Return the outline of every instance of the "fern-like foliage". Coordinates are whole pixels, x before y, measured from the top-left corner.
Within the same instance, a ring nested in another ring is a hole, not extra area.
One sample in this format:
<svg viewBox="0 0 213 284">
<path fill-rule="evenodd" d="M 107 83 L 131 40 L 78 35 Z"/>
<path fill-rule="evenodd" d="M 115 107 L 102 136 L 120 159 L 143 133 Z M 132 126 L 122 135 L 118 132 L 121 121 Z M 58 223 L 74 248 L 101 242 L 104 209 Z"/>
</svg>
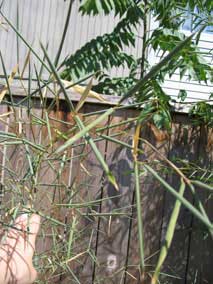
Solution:
<svg viewBox="0 0 213 284">
<path fill-rule="evenodd" d="M 82 13 L 83 14 L 90 14 L 94 15 L 98 14 L 102 12 L 107 15 L 108 14 L 112 11 L 115 11 L 116 16 L 117 15 L 119 14 L 120 16 L 124 14 L 126 11 L 134 2 L 133 0 L 115 0 L 117 1 L 109 0 L 84 0 L 82 4 L 81 5 L 80 10 Z"/>
<path fill-rule="evenodd" d="M 172 76 L 178 69 L 180 74 L 180 79 L 182 79 L 184 75 L 188 75 L 188 78 L 201 82 L 213 81 L 213 70 L 211 66 L 206 62 L 199 49 L 195 43 L 195 40 L 190 43 L 180 52 L 179 56 L 174 58 L 170 61 L 169 65 L 165 66 L 161 71 L 161 78 L 163 82 L 166 74 Z M 162 55 L 170 51 L 185 38 L 184 34 L 178 31 L 173 31 L 170 29 L 165 29 L 159 28 L 154 31 L 151 38 L 150 43 L 152 47 L 156 52 L 161 51 Z"/>
<path fill-rule="evenodd" d="M 64 67 L 64 70 L 62 74 L 62 78 L 69 80 L 73 80 L 78 79 L 88 74 L 93 73 L 98 71 L 109 70 L 113 67 L 125 66 L 126 64 L 129 68 L 136 63 L 136 59 L 132 56 L 124 52 L 123 49 L 126 46 L 135 46 L 135 35 L 133 32 L 133 28 L 136 28 L 142 18 L 143 18 L 144 14 L 143 8 L 133 3 L 127 10 L 125 15 L 119 22 L 112 32 L 112 33 L 102 35 L 104 36 L 99 36 L 87 43 L 80 49 L 76 51 L 76 53 L 65 59 L 60 67 Z"/>
<path fill-rule="evenodd" d="M 212 23 L 212 1 L 206 0 L 202 1 L 198 0 L 177 0 L 163 1 L 155 0 L 151 1 L 137 0 L 85 0 L 81 2 L 80 11 L 84 14 L 92 15 L 113 13 L 120 17 L 120 21 L 111 33 L 99 36 L 86 44 L 75 53 L 64 60 L 61 66 L 63 70 L 61 75 L 63 79 L 76 81 L 92 73 L 98 73 L 98 84 L 92 88 L 97 92 L 101 93 L 117 95 L 122 95 L 133 86 L 139 77 L 147 73 L 151 68 L 148 55 L 150 50 L 154 51 L 155 55 L 162 57 L 173 49 L 178 44 L 185 39 L 184 33 L 180 32 L 187 18 L 189 11 L 193 17 L 193 30 L 197 30 L 204 25 L 209 28 Z M 213 71 L 212 67 L 204 58 L 198 47 L 200 33 L 197 38 L 193 39 L 182 51 L 170 60 L 146 86 L 135 95 L 134 99 L 140 101 L 147 97 L 159 100 L 165 100 L 166 96 L 163 89 L 163 84 L 168 75 L 171 76 L 175 73 L 179 73 L 181 78 L 187 75 L 188 79 L 205 82 L 213 81 Z M 136 38 L 135 30 L 140 25 L 144 26 L 144 32 L 147 36 L 140 35 L 143 47 L 141 57 L 136 58 L 124 52 L 124 47 L 129 46 L 134 46 Z M 129 67 L 129 74 L 125 77 L 112 77 L 109 75 L 112 68 L 122 66 Z M 158 27 L 150 32 L 149 27 L 149 14 L 158 22 Z M 182 99 L 187 96 L 186 91 L 179 92 Z"/>
<path fill-rule="evenodd" d="M 99 81 L 99 82 L 95 87 L 94 85 L 93 90 L 99 93 L 110 95 L 116 95 L 121 96 L 125 94 L 130 88 L 133 85 L 137 82 L 137 79 L 132 76 L 122 77 L 115 77 L 111 78 L 109 75 L 105 74 L 104 74 L 98 77 Z"/>
</svg>

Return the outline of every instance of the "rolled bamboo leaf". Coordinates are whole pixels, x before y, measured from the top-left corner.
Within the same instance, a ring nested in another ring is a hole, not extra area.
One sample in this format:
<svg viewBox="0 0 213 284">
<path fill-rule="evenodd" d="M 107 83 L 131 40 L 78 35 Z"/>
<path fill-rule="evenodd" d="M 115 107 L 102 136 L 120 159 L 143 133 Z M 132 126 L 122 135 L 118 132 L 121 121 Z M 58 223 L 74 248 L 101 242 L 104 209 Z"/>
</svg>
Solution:
<svg viewBox="0 0 213 284">
<path fill-rule="evenodd" d="M 151 68 L 151 69 L 142 79 L 138 81 L 138 83 L 131 88 L 121 99 L 119 102 L 119 104 L 121 103 L 128 98 L 134 95 L 140 88 L 144 86 L 145 83 L 156 75 L 161 69 L 163 67 L 180 52 L 191 40 L 196 33 L 197 32 L 193 33 L 183 41 L 180 43 L 166 56 L 157 64 Z"/>
<path fill-rule="evenodd" d="M 210 191 L 213 191 L 213 186 L 209 185 L 197 180 L 192 180 L 191 182 L 196 185 Z"/>
<path fill-rule="evenodd" d="M 144 165 L 144 168 L 154 176 L 164 187 L 167 190 L 177 199 L 196 217 L 197 218 L 210 230 L 213 231 L 213 224 L 204 216 L 189 202 L 182 196 L 164 180 L 158 175 L 156 171 L 153 170 L 150 166 L 146 165 Z"/>
<path fill-rule="evenodd" d="M 76 107 L 75 111 L 78 112 L 79 112 L 79 111 L 82 107 L 86 100 L 86 98 L 87 98 L 92 87 L 93 78 L 92 77 L 88 84 L 83 93 Z"/>
<path fill-rule="evenodd" d="M 140 187 L 140 180 L 138 163 L 137 159 L 138 151 L 138 146 L 140 134 L 141 127 L 139 123 L 136 127 L 135 133 L 133 139 L 133 149 L 134 169 L 135 182 L 136 202 L 137 214 L 138 234 L 139 240 L 140 260 L 140 264 L 141 272 L 143 275 L 145 268 L 145 264 L 144 257 L 145 259 L 144 252 L 144 244 L 143 229 L 142 210 L 142 205 Z"/>
<path fill-rule="evenodd" d="M 55 66 L 57 66 L 59 61 L 60 57 L 62 51 L 66 36 L 69 25 L 70 19 L 71 17 L 72 5 L 74 1 L 75 0 L 70 0 L 70 4 L 69 5 L 66 19 L 65 24 L 63 31 L 61 40 L 57 54 L 55 60 Z"/>
<path fill-rule="evenodd" d="M 78 140 L 82 137 L 86 135 L 89 131 L 102 121 L 111 114 L 114 110 L 113 108 L 109 108 L 105 113 L 98 117 L 98 118 L 88 125 L 83 127 L 81 131 L 80 131 L 75 135 L 71 138 L 69 140 L 56 150 L 56 153 L 58 153 L 65 150 L 65 149 L 69 147 Z M 75 119 L 79 121 L 80 119 L 76 114 Z"/>
<path fill-rule="evenodd" d="M 83 95 L 86 89 L 84 86 L 80 85 L 79 86 L 79 82 L 83 80 L 81 80 L 78 82 L 73 83 L 72 81 L 62 80 L 61 80 L 65 86 L 66 89 L 70 89 L 77 93 Z M 103 96 L 91 90 L 90 90 L 88 94 L 88 98 L 89 97 L 93 98 L 101 102 L 108 103 L 108 101 L 107 100 L 103 98 Z M 89 77 L 88 75 L 86 79 L 85 77 L 83 81 L 84 81 L 90 78 L 91 77 L 93 78 L 93 75 L 90 75 Z"/>
<path fill-rule="evenodd" d="M 144 257 L 145 259 L 144 252 L 144 244 L 143 229 L 142 210 L 141 202 L 140 185 L 139 178 L 140 180 L 139 174 L 138 163 L 136 160 L 134 163 L 135 187 L 136 197 L 137 216 L 138 232 L 139 241 L 140 259 L 140 266 L 142 274 L 144 273 L 145 267 L 145 262 Z"/>
<path fill-rule="evenodd" d="M 0 104 L 4 98 L 4 95 L 5 97 L 6 93 L 9 93 L 12 105 L 12 107 L 14 103 L 13 102 L 13 98 L 10 88 L 10 86 L 18 70 L 18 65 L 15 66 L 12 71 L 8 79 L 6 69 L 4 62 L 1 51 L 0 52 L 0 56 L 3 69 L 3 70 L 5 77 L 6 81 L 6 85 L 5 85 L 0 93 Z"/>
<path fill-rule="evenodd" d="M 89 130 L 96 125 L 106 117 L 113 113 L 114 109 L 112 108 L 108 109 L 105 113 L 92 123 L 88 126 L 85 127 L 83 123 L 78 115 L 76 115 L 74 107 L 69 97 L 61 79 L 56 70 L 47 53 L 47 52 L 42 44 L 41 43 L 41 47 L 44 53 L 53 75 L 58 83 L 64 95 L 66 101 L 68 105 L 70 111 L 73 112 L 74 116 L 73 117 L 80 131 L 80 132 L 75 135 L 75 141 L 84 136 L 84 137 L 91 147 L 97 159 L 100 163 L 108 179 L 118 191 L 118 186 L 116 182 L 115 178 L 109 169 L 109 168 L 102 155 L 98 149 L 95 143 L 88 133 Z M 67 147 L 62 146 L 57 149 L 55 153 L 58 153 L 62 151 L 74 143 L 72 139 L 70 144 L 70 139 L 65 143 Z M 69 145 L 67 146 L 68 141 L 69 141 Z"/>
<path fill-rule="evenodd" d="M 151 284 L 155 284 L 158 283 L 158 279 L 161 268 L 166 258 L 174 235 L 175 229 L 180 211 L 181 206 L 181 202 L 178 200 L 176 200 L 170 219 L 165 237 L 164 243 L 160 251 L 160 253 L 156 268 L 153 276 Z M 183 197 L 185 189 L 185 184 L 182 179 L 179 191 L 179 196 L 181 196 Z"/>
</svg>

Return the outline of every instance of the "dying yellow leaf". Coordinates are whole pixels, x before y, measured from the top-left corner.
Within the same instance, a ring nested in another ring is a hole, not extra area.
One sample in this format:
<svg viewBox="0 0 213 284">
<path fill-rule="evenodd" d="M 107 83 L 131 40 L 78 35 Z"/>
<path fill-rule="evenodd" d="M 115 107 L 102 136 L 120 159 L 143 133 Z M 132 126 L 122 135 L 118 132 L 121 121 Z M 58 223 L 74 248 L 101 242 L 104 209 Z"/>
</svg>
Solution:
<svg viewBox="0 0 213 284">
<path fill-rule="evenodd" d="M 8 90 L 8 85 L 9 85 L 10 86 L 14 78 L 16 73 L 17 73 L 18 67 L 18 65 L 16 65 L 13 69 L 8 80 L 8 84 L 3 87 L 0 93 L 0 103 L 1 103 Z"/>
<path fill-rule="evenodd" d="M 74 92 L 76 92 L 82 95 L 83 94 L 85 93 L 86 87 L 78 85 L 78 84 L 74 86 L 73 87 L 73 82 L 64 80 L 61 80 L 66 88 L 72 90 Z M 102 102 L 107 102 L 107 100 L 106 100 L 99 94 L 91 90 L 90 90 L 87 96 L 93 98 L 94 98 Z"/>
</svg>

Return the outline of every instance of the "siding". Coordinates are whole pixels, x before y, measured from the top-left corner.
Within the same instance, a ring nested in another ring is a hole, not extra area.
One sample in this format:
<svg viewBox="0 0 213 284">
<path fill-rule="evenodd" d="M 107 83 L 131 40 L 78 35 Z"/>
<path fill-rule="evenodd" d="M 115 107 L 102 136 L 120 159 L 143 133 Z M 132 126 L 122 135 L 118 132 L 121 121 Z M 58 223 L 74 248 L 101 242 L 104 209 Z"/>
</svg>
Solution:
<svg viewBox="0 0 213 284">
<path fill-rule="evenodd" d="M 186 101 L 187 102 L 204 100 L 208 100 L 211 93 L 213 93 L 213 85 L 211 82 L 207 82 L 207 84 L 204 82 L 199 83 L 199 82 L 191 80 L 191 81 L 188 80 L 188 76 L 186 74 L 180 81 L 179 74 L 175 73 L 171 78 L 167 78 L 165 82 L 165 88 L 164 86 L 165 91 L 173 97 L 177 97 L 180 89 L 182 89 L 186 90 L 188 95 Z M 199 43 L 200 51 L 204 58 L 206 62 L 212 66 L 213 62 L 213 53 L 212 55 L 213 47 L 213 34 L 209 34 L 205 33 L 201 36 L 201 39 Z"/>
<path fill-rule="evenodd" d="M 193 80 L 189 81 L 187 74 L 180 80 L 179 72 L 177 71 L 171 78 L 167 77 L 164 84 L 164 91 L 172 97 L 172 98 L 177 99 L 178 94 L 180 89 L 187 90 L 187 99 L 184 101 L 189 103 L 204 100 L 208 100 L 211 93 L 213 93 L 213 85 L 211 82 L 207 82 L 207 84 L 204 82 L 199 83 L 199 82 Z M 207 63 L 208 62 L 212 67 L 213 65 L 213 33 L 207 33 L 203 32 L 200 38 L 199 45 L 201 54 Z M 156 64 L 160 59 L 161 54 L 160 53 L 156 56 L 152 51 L 150 51 L 149 60 L 152 64 Z M 151 21 L 151 30 L 155 29 L 159 25 L 153 18 Z M 187 35 L 191 34 L 187 31 L 183 31 Z"/>
<path fill-rule="evenodd" d="M 17 10 L 19 15 L 19 29 L 24 38 L 30 43 L 38 54 L 42 56 L 41 49 L 39 45 L 39 40 L 46 46 L 48 43 L 48 52 L 52 60 L 54 60 L 59 45 L 68 8 L 69 1 L 57 0 L 6 0 L 3 5 L 2 10 L 12 23 L 17 26 Z M 61 57 L 61 59 L 65 58 L 67 55 L 72 54 L 81 47 L 88 41 L 95 37 L 112 31 L 119 19 L 112 14 L 108 16 L 100 15 L 94 17 L 86 16 L 82 17 L 78 11 L 80 1 L 75 0 L 72 9 L 70 24 Z M 11 28 L 7 27 L 7 31 L 0 26 L 0 49 L 2 53 L 8 74 L 19 61 L 21 70 L 27 53 L 27 48 L 21 40 L 17 40 L 15 33 Z M 176 99 L 180 89 L 185 89 L 188 93 L 187 102 L 199 100 L 208 99 L 213 90 L 212 84 L 205 85 L 205 83 L 201 84 L 191 81 L 187 81 L 187 75 L 180 82 L 178 73 L 171 78 L 167 78 L 164 87 L 165 91 Z M 205 34 L 201 41 L 201 51 L 208 53 L 205 57 L 208 62 L 212 63 L 213 36 L 209 34 Z M 142 42 L 143 28 L 141 25 L 135 32 L 137 36 L 135 47 L 125 48 L 126 53 L 139 57 L 142 52 Z M 124 76 L 128 75 L 128 67 L 121 67 L 119 68 L 114 68 L 109 72 L 113 76 Z M 41 64 L 31 55 L 31 66 L 35 66 L 39 69 Z M 160 59 L 150 54 L 150 60 L 153 64 Z M 30 68 L 33 75 L 34 73 L 34 68 Z M 17 56 L 17 45 L 19 52 L 19 56 Z M 0 66 L 0 72 L 2 75 L 2 66 Z M 27 70 L 24 75 L 27 76 Z"/>
<path fill-rule="evenodd" d="M 67 13 L 69 1 L 57 0 L 8 0 L 5 1 L 2 9 L 3 13 L 13 24 L 17 26 L 17 9 L 19 12 L 19 29 L 24 38 L 30 43 L 38 54 L 42 56 L 42 53 L 39 44 L 40 40 L 44 46 L 49 45 L 48 52 L 51 58 L 54 59 L 60 42 Z M 80 3 L 80 1 L 74 1 L 71 14 L 71 18 L 62 54 L 61 59 L 65 58 L 67 55 L 72 54 L 90 40 L 100 35 L 112 32 L 118 21 L 118 17 L 116 17 L 112 14 L 108 16 L 100 15 L 93 17 L 87 16 L 83 16 L 78 12 Z M 21 40 L 18 41 L 19 53 L 19 61 L 17 58 L 17 39 L 14 31 L 7 27 L 8 31 L 6 31 L 2 28 L 0 28 L 0 49 L 4 58 L 6 67 L 8 71 L 12 69 L 17 62 L 22 66 L 28 50 Z M 136 41 L 135 47 L 126 48 L 125 50 L 130 54 L 139 56 L 141 54 L 142 46 L 142 40 L 138 37 Z M 122 76 L 128 74 L 128 68 L 114 68 L 110 73 L 114 76 Z M 135 31 L 137 35 L 141 36 L 142 31 L 142 27 L 140 27 Z M 35 64 L 38 69 L 40 65 L 33 57 L 32 64 Z"/>
</svg>

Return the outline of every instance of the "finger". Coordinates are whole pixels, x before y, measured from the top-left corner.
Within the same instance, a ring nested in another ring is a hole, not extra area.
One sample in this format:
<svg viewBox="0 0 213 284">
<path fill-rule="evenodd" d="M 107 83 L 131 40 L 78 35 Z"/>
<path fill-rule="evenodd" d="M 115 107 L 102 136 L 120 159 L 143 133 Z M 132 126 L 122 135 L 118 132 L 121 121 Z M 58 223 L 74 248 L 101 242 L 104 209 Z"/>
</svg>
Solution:
<svg viewBox="0 0 213 284">
<path fill-rule="evenodd" d="M 35 246 L 35 243 L 37 235 L 39 231 L 40 226 L 40 222 L 41 220 L 39 215 L 35 214 L 34 214 L 30 217 L 29 222 L 29 235 L 28 239 L 30 243 L 34 246 Z"/>
<path fill-rule="evenodd" d="M 20 239 L 24 237 L 24 233 L 27 229 L 27 225 L 28 221 L 29 218 L 27 214 L 23 214 L 16 218 L 16 219 L 9 230 L 6 236 L 6 240 L 5 243 L 12 247 L 16 246 L 18 243 Z"/>
<path fill-rule="evenodd" d="M 27 255 L 25 256 L 31 257 L 33 256 L 35 248 L 35 243 L 36 237 L 38 233 L 40 225 L 40 216 L 34 214 L 29 217 L 29 215 L 27 214 L 21 214 L 15 221 L 14 226 L 17 228 L 9 231 L 8 238 L 7 244 L 8 242 L 10 246 L 13 246 L 15 250 L 23 251 L 21 252 Z"/>
<path fill-rule="evenodd" d="M 37 235 L 39 231 L 40 225 L 40 216 L 35 214 L 33 214 L 29 219 L 27 226 L 29 226 L 25 229 L 27 229 L 29 233 L 27 235 L 27 245 L 25 249 L 27 255 L 31 258 L 32 258 L 35 250 L 35 243 Z"/>
</svg>

